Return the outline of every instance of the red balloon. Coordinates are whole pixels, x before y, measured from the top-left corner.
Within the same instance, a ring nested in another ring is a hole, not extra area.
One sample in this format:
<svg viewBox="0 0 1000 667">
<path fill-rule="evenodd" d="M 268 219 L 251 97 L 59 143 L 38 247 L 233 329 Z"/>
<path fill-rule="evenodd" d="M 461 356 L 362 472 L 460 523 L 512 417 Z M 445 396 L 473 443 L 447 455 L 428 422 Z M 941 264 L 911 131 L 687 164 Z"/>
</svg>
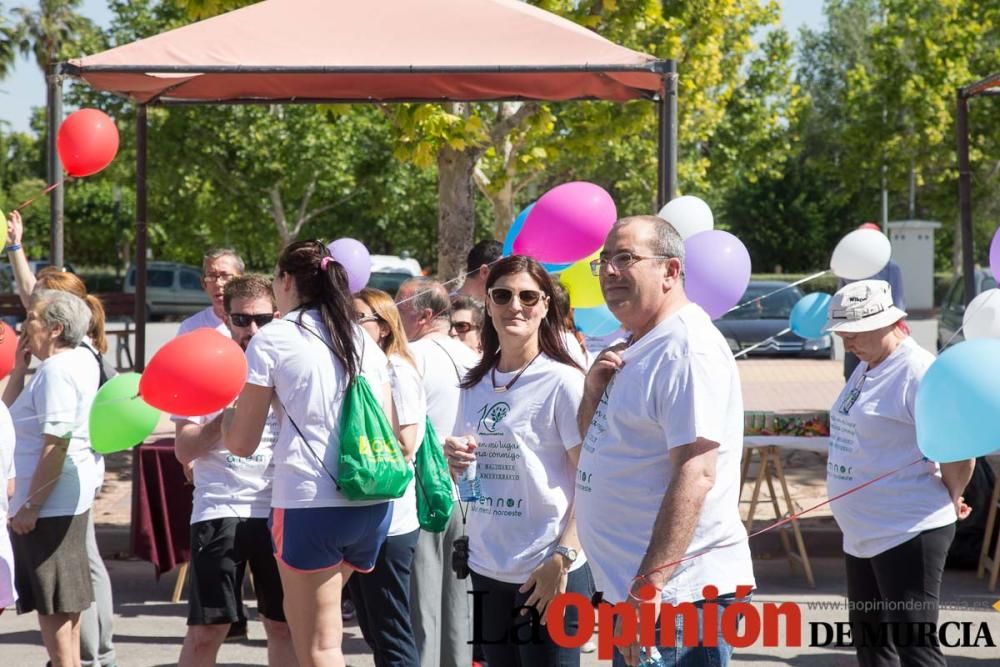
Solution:
<svg viewBox="0 0 1000 667">
<path fill-rule="evenodd" d="M 18 343 L 18 337 L 13 328 L 3 322 L 0 322 L 0 381 L 4 378 L 11 372 L 14 367 L 16 358 L 16 351 Z"/>
<path fill-rule="evenodd" d="M 60 159 L 67 173 L 73 177 L 85 177 L 99 172 L 112 162 L 118 150 L 119 144 L 119 135 L 115 123 L 108 115 L 97 109 L 83 108 L 69 115 L 60 126 L 57 136 L 57 148 Z"/>
<path fill-rule="evenodd" d="M 236 342 L 213 329 L 202 328 L 175 338 L 158 350 L 143 373 L 139 385 L 139 394 L 147 404 L 171 414 L 182 416 L 203 416 L 225 408 L 233 402 L 244 386 L 248 368 L 244 353 Z"/>
</svg>

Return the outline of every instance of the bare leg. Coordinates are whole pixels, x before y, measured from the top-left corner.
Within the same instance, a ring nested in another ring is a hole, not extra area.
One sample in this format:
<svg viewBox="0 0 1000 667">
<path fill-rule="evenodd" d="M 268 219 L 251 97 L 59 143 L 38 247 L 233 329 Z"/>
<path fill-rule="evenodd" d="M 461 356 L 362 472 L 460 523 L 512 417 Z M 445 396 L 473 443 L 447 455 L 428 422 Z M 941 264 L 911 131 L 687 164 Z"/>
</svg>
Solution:
<svg viewBox="0 0 1000 667">
<path fill-rule="evenodd" d="M 230 627 L 228 623 L 212 625 L 189 625 L 184 640 L 179 660 L 179 667 L 215 667 L 218 651 L 224 641 Z"/>
<path fill-rule="evenodd" d="M 38 614 L 39 621 L 42 637 L 53 667 L 80 667 L 80 640 L 79 613 L 58 613 L 45 615 Z"/>
<path fill-rule="evenodd" d="M 293 570 L 279 562 L 279 570 L 284 592 L 284 609 L 298 661 L 302 667 L 345 667 L 342 645 L 341 590 L 351 572 L 350 568 L 343 564 L 323 571 L 310 573 Z"/>
<path fill-rule="evenodd" d="M 296 667 L 298 663 L 296 658 L 290 630 L 287 623 L 273 620 L 260 616 L 267 638 L 268 662 L 269 667 Z"/>
</svg>

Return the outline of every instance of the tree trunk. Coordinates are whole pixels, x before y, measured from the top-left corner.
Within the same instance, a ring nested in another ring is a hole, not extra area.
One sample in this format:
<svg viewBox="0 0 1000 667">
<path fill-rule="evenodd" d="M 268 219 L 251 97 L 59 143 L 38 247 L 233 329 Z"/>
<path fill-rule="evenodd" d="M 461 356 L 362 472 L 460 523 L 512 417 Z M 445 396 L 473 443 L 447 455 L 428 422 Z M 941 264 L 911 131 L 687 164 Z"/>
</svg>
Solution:
<svg viewBox="0 0 1000 667">
<path fill-rule="evenodd" d="M 461 152 L 444 145 L 438 152 L 438 182 L 439 204 L 437 276 L 444 282 L 464 274 L 466 256 L 474 241 L 475 218 L 474 195 L 474 172 L 476 161 L 474 152 L 467 150 Z"/>
<path fill-rule="evenodd" d="M 515 192 L 514 187 L 513 178 L 508 178 L 499 192 L 491 199 L 494 210 L 494 233 L 496 240 L 503 242 L 509 229 L 512 225 L 515 215 L 514 198 Z"/>
</svg>

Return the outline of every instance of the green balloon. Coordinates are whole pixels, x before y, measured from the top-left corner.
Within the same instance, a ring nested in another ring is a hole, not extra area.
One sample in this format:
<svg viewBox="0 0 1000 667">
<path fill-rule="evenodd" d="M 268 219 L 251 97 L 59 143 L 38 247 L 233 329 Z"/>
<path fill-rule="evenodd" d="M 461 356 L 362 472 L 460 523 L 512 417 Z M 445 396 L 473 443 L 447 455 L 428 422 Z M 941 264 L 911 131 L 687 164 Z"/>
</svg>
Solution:
<svg viewBox="0 0 1000 667">
<path fill-rule="evenodd" d="M 126 450 L 140 443 L 153 432 L 160 419 L 160 411 L 144 402 L 137 394 L 141 375 L 137 373 L 124 373 L 113 377 L 102 386 L 96 395 L 90 412 L 89 427 L 92 448 L 99 453 L 106 454 Z"/>
</svg>

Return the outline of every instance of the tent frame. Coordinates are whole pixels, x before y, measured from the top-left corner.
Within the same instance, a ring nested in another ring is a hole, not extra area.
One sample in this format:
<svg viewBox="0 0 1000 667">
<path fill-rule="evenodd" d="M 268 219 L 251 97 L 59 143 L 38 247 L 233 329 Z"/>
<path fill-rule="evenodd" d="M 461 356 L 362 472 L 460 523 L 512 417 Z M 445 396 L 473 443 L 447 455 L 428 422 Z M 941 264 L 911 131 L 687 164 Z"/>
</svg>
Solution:
<svg viewBox="0 0 1000 667">
<path fill-rule="evenodd" d="M 677 181 L 677 70 L 675 60 L 657 60 L 643 65 L 627 66 L 604 66 L 589 64 L 558 66 L 492 66 L 434 67 L 418 66 L 406 67 L 354 66 L 348 67 L 326 66 L 304 67 L 269 66 L 178 66 L 108 65 L 83 67 L 67 63 L 58 64 L 58 74 L 81 79 L 84 72 L 128 73 L 168 73 L 205 74 L 209 73 L 270 74 L 362 73 L 367 74 L 474 74 L 624 72 L 654 72 L 660 75 L 662 82 L 660 91 L 647 97 L 658 106 L 658 150 L 657 209 L 675 196 Z M 135 264 L 136 268 L 135 305 L 136 338 L 135 345 L 135 371 L 142 372 L 145 366 L 146 338 L 146 314 L 148 226 L 148 106 L 191 106 L 195 105 L 348 103 L 353 104 L 420 102 L 432 103 L 453 102 L 551 101 L 555 102 L 599 99 L 590 97 L 567 100 L 547 100 L 528 96 L 508 98 L 461 99 L 448 97 L 420 100 L 305 99 L 301 98 L 282 99 L 194 100 L 172 99 L 162 96 L 158 99 L 136 104 L 135 130 L 136 152 Z M 58 233 L 52 235 L 51 257 L 62 256 L 61 215 Z"/>
<path fill-rule="evenodd" d="M 959 189 L 960 227 L 962 247 L 962 268 L 964 284 L 965 303 L 966 307 L 976 296 L 975 290 L 972 204 L 971 197 L 972 192 L 969 139 L 969 100 L 976 97 L 1000 96 L 1000 73 L 996 73 L 974 83 L 958 89 L 956 95 L 957 112 L 956 117 L 957 152 L 959 176 Z"/>
</svg>

